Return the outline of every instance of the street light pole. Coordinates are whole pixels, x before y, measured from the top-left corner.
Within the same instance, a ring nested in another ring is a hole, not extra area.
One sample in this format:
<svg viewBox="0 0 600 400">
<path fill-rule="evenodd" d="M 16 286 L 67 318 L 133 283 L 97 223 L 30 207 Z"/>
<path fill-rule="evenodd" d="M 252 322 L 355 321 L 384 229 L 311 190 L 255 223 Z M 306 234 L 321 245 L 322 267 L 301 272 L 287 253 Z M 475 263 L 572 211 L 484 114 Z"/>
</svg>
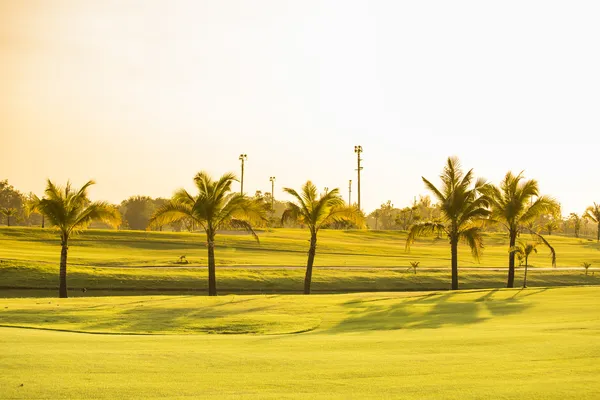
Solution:
<svg viewBox="0 0 600 400">
<path fill-rule="evenodd" d="M 360 155 L 363 151 L 363 150 L 362 146 L 358 145 L 354 147 L 354 151 L 357 155 L 357 175 L 358 173 L 357 180 L 358 202 L 357 201 L 358 207 L 358 209 L 361 210 L 361 185 L 360 174 L 362 169 L 361 164 L 362 159 Z"/>
<path fill-rule="evenodd" d="M 348 193 L 349 193 L 348 198 L 348 203 L 350 207 L 352 205 L 351 200 L 351 190 L 352 180 L 349 180 Z"/>
<path fill-rule="evenodd" d="M 244 165 L 245 161 L 247 158 L 247 154 L 240 154 L 239 159 L 241 162 L 241 185 L 240 194 L 243 195 L 244 193 L 243 189 L 244 177 Z"/>
<path fill-rule="evenodd" d="M 274 183 L 276 179 L 275 176 L 271 176 L 269 179 L 271 183 L 272 187 L 271 196 L 271 210 L 273 213 L 274 209 Z"/>
</svg>

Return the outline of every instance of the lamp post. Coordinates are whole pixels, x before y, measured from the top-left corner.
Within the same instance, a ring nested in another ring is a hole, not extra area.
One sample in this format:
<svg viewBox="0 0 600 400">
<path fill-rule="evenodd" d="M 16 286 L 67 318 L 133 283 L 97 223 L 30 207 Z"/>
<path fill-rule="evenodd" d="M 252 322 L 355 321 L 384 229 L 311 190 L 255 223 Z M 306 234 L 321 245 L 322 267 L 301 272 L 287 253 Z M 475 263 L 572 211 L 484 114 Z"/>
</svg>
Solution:
<svg viewBox="0 0 600 400">
<path fill-rule="evenodd" d="M 358 207 L 358 209 L 361 210 L 361 191 L 360 193 L 361 185 L 360 174 L 362 169 L 361 164 L 361 160 L 362 162 L 361 156 L 360 156 L 363 151 L 363 150 L 362 146 L 358 145 L 354 147 L 354 151 L 357 155 L 357 175 L 358 173 L 357 180 L 358 202 L 357 201 Z"/>
<path fill-rule="evenodd" d="M 274 209 L 274 184 L 276 179 L 275 176 L 271 176 L 269 179 L 271 183 L 272 188 L 271 195 L 271 210 L 273 213 Z"/>
<path fill-rule="evenodd" d="M 247 154 L 240 154 L 239 159 L 241 162 L 241 185 L 240 194 L 243 195 L 244 193 L 243 189 L 244 177 L 244 164 L 246 159 L 247 161 Z"/>
<path fill-rule="evenodd" d="M 348 202 L 349 206 L 353 205 L 351 203 L 351 190 L 352 180 L 349 180 L 348 193 L 349 193 L 348 198 Z"/>
</svg>

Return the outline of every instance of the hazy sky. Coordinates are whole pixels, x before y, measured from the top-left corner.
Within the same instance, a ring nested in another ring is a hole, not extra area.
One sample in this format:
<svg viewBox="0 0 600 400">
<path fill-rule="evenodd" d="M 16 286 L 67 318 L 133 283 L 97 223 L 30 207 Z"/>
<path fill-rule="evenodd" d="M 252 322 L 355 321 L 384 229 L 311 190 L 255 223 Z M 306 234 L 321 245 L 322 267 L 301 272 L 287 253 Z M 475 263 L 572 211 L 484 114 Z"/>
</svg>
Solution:
<svg viewBox="0 0 600 400">
<path fill-rule="evenodd" d="M 126 0 L 20 1 L 0 0 L 0 176 L 22 191 L 42 192 L 47 177 L 62 183 L 69 179 L 78 185 L 93 177 L 97 182 L 91 197 L 116 202 L 135 194 L 169 197 L 178 187 L 192 188 L 192 175 L 203 169 L 216 176 L 228 171 L 239 173 L 239 153 L 247 153 L 245 191 L 270 190 L 269 176 L 276 175 L 276 197 L 282 198 L 281 186 L 297 187 L 309 178 L 320 188 L 340 187 L 346 199 L 349 178 L 356 182 L 354 145 L 363 145 L 362 204 L 368 212 L 389 198 L 396 207 L 408 205 L 415 195 L 426 194 L 420 176 L 436 181 L 447 156 L 456 155 L 479 175 L 497 183 L 509 169 L 538 180 L 543 193 L 555 196 L 563 205 L 563 213 L 581 212 L 594 201 L 600 202 L 600 171 L 598 161 L 600 121 L 600 3 L 596 1 L 281 1 L 174 1 Z"/>
</svg>

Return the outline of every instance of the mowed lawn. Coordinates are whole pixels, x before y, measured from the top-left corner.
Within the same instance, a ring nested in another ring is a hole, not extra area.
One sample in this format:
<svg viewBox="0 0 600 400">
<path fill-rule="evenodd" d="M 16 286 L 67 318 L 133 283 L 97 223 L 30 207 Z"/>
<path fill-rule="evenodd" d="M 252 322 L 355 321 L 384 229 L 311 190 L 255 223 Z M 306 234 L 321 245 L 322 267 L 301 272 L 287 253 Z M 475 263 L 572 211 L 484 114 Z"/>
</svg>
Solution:
<svg viewBox="0 0 600 400">
<path fill-rule="evenodd" d="M 185 255 L 191 266 L 207 264 L 207 258 L 204 233 L 190 233 L 99 230 L 85 230 L 70 241 L 69 261 L 71 265 L 107 267 L 148 266 L 176 266 L 180 256 Z M 320 230 L 315 266 L 409 266 L 409 261 L 419 261 L 422 267 L 450 267 L 449 245 L 446 238 L 426 238 L 417 240 L 409 252 L 405 251 L 406 232 L 397 231 L 338 230 Z M 306 264 L 309 236 L 307 229 L 273 229 L 259 232 L 260 242 L 255 242 L 252 237 L 241 232 L 222 233 L 217 235 L 216 260 L 218 266 L 252 266 L 256 265 L 279 266 L 302 266 Z M 50 229 L 11 227 L 0 229 L 0 258 L 34 264 L 58 263 L 60 254 L 59 238 L 55 230 Z M 579 267 L 583 261 L 600 266 L 600 244 L 589 238 L 575 238 L 552 235 L 547 237 L 556 250 L 560 267 Z M 474 260 L 466 246 L 460 246 L 460 266 L 465 267 L 503 267 L 507 266 L 508 246 L 506 235 L 499 233 L 485 235 L 485 249 L 480 260 Z M 534 266 L 551 267 L 550 255 L 545 248 L 539 247 L 540 253 L 531 256 L 530 264 Z M 522 239 L 532 241 L 530 235 L 522 235 Z"/>
<path fill-rule="evenodd" d="M 157 296 L 50 299 L 0 299 L 0 371 L 0 398 L 12 399 L 219 398 L 363 398 L 442 399 L 596 399 L 600 397 L 600 315 L 598 311 L 599 287 L 481 290 L 452 292 L 315 295 L 231 295 L 214 298 L 203 296 Z"/>
<path fill-rule="evenodd" d="M 206 251 L 203 233 L 192 233 L 86 230 L 71 240 L 69 252 L 68 283 L 72 289 L 70 296 L 114 294 L 116 290 L 123 294 L 133 290 L 138 295 L 142 290 L 182 293 L 188 291 L 205 291 L 206 285 Z M 418 241 L 408 253 L 404 248 L 406 236 L 405 232 L 321 230 L 312 290 L 323 293 L 361 291 L 433 290 L 449 288 L 450 283 L 448 240 L 429 238 Z M 217 235 L 217 284 L 221 293 L 292 293 L 301 291 L 308 246 L 308 232 L 300 229 L 276 229 L 259 232 L 260 243 L 256 243 L 250 236 L 235 232 Z M 54 296 L 57 284 L 60 249 L 56 232 L 50 229 L 10 227 L 0 230 L 0 296 Z M 580 267 L 573 271 L 544 271 L 535 267 L 551 267 L 550 258 L 545 248 L 530 258 L 529 286 L 584 285 L 600 284 L 600 273 L 585 275 L 580 266 L 583 261 L 592 262 L 592 268 L 600 266 L 600 246 L 594 241 L 555 236 L 548 238 L 557 250 L 559 267 Z M 488 234 L 486 238 L 486 248 L 480 261 L 474 260 L 467 249 L 462 247 L 459 260 L 461 288 L 492 288 L 505 286 L 508 245 L 504 234 Z M 421 270 L 415 275 L 408 269 L 410 261 L 419 261 Z M 46 289 L 37 292 L 9 291 L 8 288 Z M 480 267 L 500 267 L 500 271 L 476 270 Z M 517 285 L 521 284 L 523 271 L 517 272 Z M 187 264 L 177 263 L 182 255 L 186 256 Z M 433 267 L 444 268 L 438 271 L 426 270 Z M 327 269 L 338 266 L 344 269 Z"/>
</svg>

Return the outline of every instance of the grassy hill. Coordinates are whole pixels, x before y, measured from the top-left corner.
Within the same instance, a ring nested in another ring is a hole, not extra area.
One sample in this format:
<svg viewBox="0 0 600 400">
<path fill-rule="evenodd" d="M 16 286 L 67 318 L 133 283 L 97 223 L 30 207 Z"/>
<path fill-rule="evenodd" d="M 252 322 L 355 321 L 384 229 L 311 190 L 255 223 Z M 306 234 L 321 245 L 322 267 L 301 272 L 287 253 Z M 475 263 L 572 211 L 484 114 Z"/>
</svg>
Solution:
<svg viewBox="0 0 600 400">
<path fill-rule="evenodd" d="M 1 327 L 0 335 L 3 351 L 0 360 L 2 397 L 15 399 L 28 398 L 78 399 L 139 398 L 353 398 L 458 399 L 485 398 L 508 399 L 596 399 L 600 390 L 598 375 L 600 371 L 600 319 L 596 300 L 600 295 L 600 287 L 443 292 L 322 295 L 237 296 L 173 296 L 103 297 L 76 299 L 3 299 L 0 311 L 1 325 L 29 328 Z M 91 335 L 64 331 L 104 333 Z"/>
</svg>

